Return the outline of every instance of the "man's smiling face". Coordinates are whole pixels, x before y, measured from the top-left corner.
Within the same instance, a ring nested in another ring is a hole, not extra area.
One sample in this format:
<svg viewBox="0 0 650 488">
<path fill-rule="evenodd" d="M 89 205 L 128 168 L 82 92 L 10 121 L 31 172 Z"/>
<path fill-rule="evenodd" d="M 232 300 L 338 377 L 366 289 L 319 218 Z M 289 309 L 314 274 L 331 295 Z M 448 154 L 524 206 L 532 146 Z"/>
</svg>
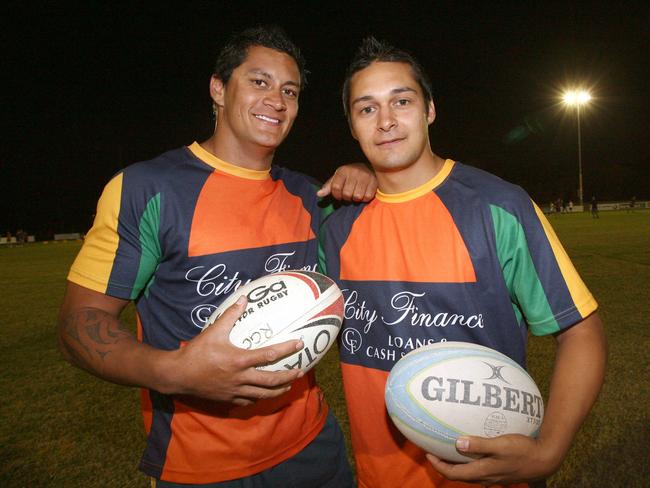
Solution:
<svg viewBox="0 0 650 488">
<path fill-rule="evenodd" d="M 228 152 L 236 154 L 250 150 L 255 146 L 272 150 L 278 147 L 288 135 L 298 112 L 298 100 L 301 79 L 298 67 L 292 56 L 261 46 L 252 46 L 248 51 L 245 61 L 234 70 L 226 85 L 220 80 L 213 78 L 212 85 L 213 98 L 218 108 L 217 130 L 230 134 L 227 139 L 231 145 Z"/>
</svg>

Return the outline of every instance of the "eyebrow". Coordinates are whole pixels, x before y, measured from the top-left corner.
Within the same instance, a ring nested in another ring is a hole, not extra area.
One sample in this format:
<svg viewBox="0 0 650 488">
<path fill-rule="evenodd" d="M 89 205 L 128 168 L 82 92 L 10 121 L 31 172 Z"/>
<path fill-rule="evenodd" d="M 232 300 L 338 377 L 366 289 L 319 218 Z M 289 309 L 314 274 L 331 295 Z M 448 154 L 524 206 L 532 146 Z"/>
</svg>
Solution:
<svg viewBox="0 0 650 488">
<path fill-rule="evenodd" d="M 391 96 L 407 92 L 412 92 L 417 93 L 417 91 L 410 87 L 399 87 L 391 90 L 390 93 Z M 352 106 L 357 103 L 362 102 L 366 102 L 374 99 L 373 95 L 366 95 L 354 99 L 350 105 Z"/>
<path fill-rule="evenodd" d="M 273 80 L 273 76 L 269 73 L 261 69 L 257 68 L 253 68 L 248 71 L 248 74 L 255 74 L 260 75 L 269 80 Z M 298 88 L 300 88 L 300 83 L 292 80 L 287 80 L 289 81 L 284 82 L 282 86 L 288 86 L 286 85 L 294 86 Z"/>
</svg>

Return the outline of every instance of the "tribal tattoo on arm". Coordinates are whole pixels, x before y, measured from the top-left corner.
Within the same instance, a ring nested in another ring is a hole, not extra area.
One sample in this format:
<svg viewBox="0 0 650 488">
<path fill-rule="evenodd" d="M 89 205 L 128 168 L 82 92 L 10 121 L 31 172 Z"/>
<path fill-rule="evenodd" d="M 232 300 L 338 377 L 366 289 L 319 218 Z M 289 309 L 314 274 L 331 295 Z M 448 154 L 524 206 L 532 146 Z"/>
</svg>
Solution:
<svg viewBox="0 0 650 488">
<path fill-rule="evenodd" d="M 126 325 L 117 318 L 108 313 L 98 309 L 81 309 L 63 317 L 62 332 L 60 340 L 63 352 L 72 363 L 86 370 L 93 372 L 102 372 L 103 364 L 119 343 L 125 341 L 131 342 L 136 340 Z"/>
</svg>

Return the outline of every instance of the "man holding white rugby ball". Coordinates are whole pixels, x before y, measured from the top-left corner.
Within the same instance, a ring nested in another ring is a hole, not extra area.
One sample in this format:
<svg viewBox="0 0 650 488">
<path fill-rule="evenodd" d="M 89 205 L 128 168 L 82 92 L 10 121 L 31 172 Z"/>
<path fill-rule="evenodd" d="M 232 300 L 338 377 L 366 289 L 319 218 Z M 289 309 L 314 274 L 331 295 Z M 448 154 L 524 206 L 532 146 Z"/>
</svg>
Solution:
<svg viewBox="0 0 650 488">
<path fill-rule="evenodd" d="M 297 115 L 299 94 L 305 83 L 304 63 L 296 46 L 278 28 L 254 28 L 235 35 L 221 51 L 209 87 L 216 118 L 215 132 L 208 140 L 168 152 L 152 160 L 129 166 L 115 176 L 106 186 L 99 202 L 95 221 L 72 268 L 60 314 L 59 335 L 62 352 L 70 362 L 102 378 L 120 384 L 142 387 L 142 406 L 148 443 L 139 468 L 159 487 L 199 485 L 203 487 L 281 486 L 286 487 L 347 487 L 353 484 L 341 432 L 314 380 L 314 372 L 266 372 L 255 369 L 303 348 L 299 340 L 253 350 L 238 349 L 229 342 L 229 332 L 247 303 L 240 298 L 216 323 L 200 334 L 211 312 L 241 285 L 266 274 L 284 269 L 316 269 L 317 260 L 317 235 L 323 214 L 319 197 L 329 193 L 355 201 L 373 198 L 376 186 L 372 173 L 361 165 L 343 166 L 319 193 L 316 181 L 272 164 L 274 152 L 288 134 Z M 119 321 L 123 309 L 131 300 L 137 305 L 137 338 Z"/>
<path fill-rule="evenodd" d="M 468 486 L 464 482 L 487 484 L 527 483 L 546 478 L 559 468 L 578 430 L 597 397 L 603 381 L 606 361 L 606 342 L 596 302 L 576 272 L 545 217 L 522 189 L 480 170 L 433 154 L 427 128 L 436 119 L 430 84 L 420 64 L 406 52 L 371 38 L 365 40 L 349 67 L 343 89 L 343 105 L 352 133 L 377 174 L 379 189 L 373 202 L 338 209 L 326 222 L 322 232 L 323 270 L 337 281 L 345 297 L 345 321 L 340 336 L 341 363 L 359 486 L 365 488 Z M 557 353 L 545 415 L 537 438 L 518 435 L 459 438 L 455 446 L 462 454 L 480 459 L 464 464 L 450 464 L 424 452 L 404 438 L 393 425 L 384 407 L 384 388 L 391 368 L 404 354 L 423 345 L 445 341 L 471 342 L 495 349 L 525 366 L 527 334 L 555 336 Z"/>
</svg>

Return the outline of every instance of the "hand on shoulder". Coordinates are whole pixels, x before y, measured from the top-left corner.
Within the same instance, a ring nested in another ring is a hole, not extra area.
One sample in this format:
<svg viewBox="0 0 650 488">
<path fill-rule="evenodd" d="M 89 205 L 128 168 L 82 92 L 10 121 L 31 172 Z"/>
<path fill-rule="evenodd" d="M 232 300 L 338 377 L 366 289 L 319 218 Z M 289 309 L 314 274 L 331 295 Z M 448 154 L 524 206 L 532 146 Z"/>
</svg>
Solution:
<svg viewBox="0 0 650 488">
<path fill-rule="evenodd" d="M 317 194 L 320 198 L 331 194 L 335 199 L 339 200 L 357 202 L 368 202 L 374 198 L 377 188 L 377 180 L 373 172 L 364 163 L 354 163 L 341 166 L 335 171 L 334 175 L 327 180 Z"/>
</svg>

